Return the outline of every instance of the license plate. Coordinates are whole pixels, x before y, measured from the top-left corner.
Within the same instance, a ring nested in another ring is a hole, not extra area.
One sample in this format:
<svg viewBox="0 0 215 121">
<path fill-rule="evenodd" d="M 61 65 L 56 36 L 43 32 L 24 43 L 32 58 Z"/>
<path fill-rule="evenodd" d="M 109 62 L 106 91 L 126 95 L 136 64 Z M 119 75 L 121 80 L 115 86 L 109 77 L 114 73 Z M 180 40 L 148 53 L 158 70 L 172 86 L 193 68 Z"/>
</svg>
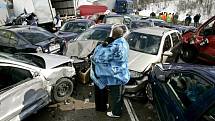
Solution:
<svg viewBox="0 0 215 121">
<path fill-rule="evenodd" d="M 50 45 L 49 50 L 52 51 L 59 49 L 60 49 L 60 45 L 58 44 L 54 44 L 56 45 Z"/>
</svg>

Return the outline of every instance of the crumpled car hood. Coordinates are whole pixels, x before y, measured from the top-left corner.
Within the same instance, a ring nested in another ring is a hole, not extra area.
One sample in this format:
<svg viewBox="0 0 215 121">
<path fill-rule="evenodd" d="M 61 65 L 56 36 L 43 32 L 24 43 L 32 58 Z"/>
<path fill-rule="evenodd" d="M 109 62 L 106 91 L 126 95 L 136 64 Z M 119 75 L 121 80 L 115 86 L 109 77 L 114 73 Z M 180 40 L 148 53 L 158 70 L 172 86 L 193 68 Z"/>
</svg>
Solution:
<svg viewBox="0 0 215 121">
<path fill-rule="evenodd" d="M 78 33 L 68 32 L 58 32 L 55 34 L 59 37 L 66 38 L 72 38 L 73 39 L 78 36 Z"/>
<path fill-rule="evenodd" d="M 95 47 L 97 46 L 98 42 L 97 40 L 89 40 L 91 41 L 87 40 L 89 41 L 77 41 L 69 43 L 68 46 L 67 51 L 65 55 L 68 57 L 75 56 L 81 58 L 87 57 L 90 53 L 91 54 Z"/>
<path fill-rule="evenodd" d="M 30 54 L 38 56 L 44 59 L 45 63 L 46 70 L 47 69 L 51 69 L 53 68 L 61 65 L 68 62 L 73 62 L 73 60 L 67 57 L 60 55 L 52 54 L 38 53 L 32 53 Z"/>
<path fill-rule="evenodd" d="M 49 84 L 52 84 L 50 85 L 57 83 L 55 82 L 61 78 L 66 77 L 72 78 L 76 73 L 75 74 L 75 69 L 74 67 L 70 67 L 66 66 L 68 67 L 60 67 L 52 69 L 45 69 L 41 70 L 42 75 L 46 78 L 46 80 L 50 81 Z"/>
<path fill-rule="evenodd" d="M 153 63 L 158 62 L 158 57 L 155 55 L 148 54 L 132 50 L 129 50 L 129 57 L 128 62 L 129 70 L 137 71 L 138 72 L 142 72 L 149 66 Z"/>
</svg>

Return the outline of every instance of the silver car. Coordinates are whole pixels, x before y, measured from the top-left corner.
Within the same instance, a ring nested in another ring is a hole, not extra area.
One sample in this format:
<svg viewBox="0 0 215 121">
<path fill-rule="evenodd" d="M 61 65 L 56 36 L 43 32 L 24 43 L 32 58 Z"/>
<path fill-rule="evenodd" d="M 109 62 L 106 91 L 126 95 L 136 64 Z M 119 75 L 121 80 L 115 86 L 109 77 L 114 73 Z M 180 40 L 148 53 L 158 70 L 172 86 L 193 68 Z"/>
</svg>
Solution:
<svg viewBox="0 0 215 121">
<path fill-rule="evenodd" d="M 151 66 L 155 63 L 170 62 L 168 63 L 176 62 L 178 61 L 180 49 L 181 41 L 181 37 L 180 33 L 176 30 L 172 30 L 167 28 L 155 27 L 146 27 L 148 28 L 143 28 L 137 29 L 131 32 L 126 38 L 129 44 L 130 49 L 129 52 L 129 62 L 128 60 L 131 77 L 131 79 L 126 87 L 126 92 L 138 94 L 141 94 L 138 92 L 143 91 L 145 94 L 145 89 L 144 91 L 142 90 L 146 88 L 147 76 L 147 72 L 150 71 Z"/>
<path fill-rule="evenodd" d="M 73 78 L 75 74 L 75 70 L 72 63 L 73 62 L 70 58 L 58 55 L 38 53 L 36 54 L 10 54 L 0 53 L 0 121 L 17 121 L 21 120 L 25 118 L 32 113 L 47 105 L 51 101 L 60 102 L 65 100 L 72 94 L 74 86 L 74 82 Z"/>
</svg>

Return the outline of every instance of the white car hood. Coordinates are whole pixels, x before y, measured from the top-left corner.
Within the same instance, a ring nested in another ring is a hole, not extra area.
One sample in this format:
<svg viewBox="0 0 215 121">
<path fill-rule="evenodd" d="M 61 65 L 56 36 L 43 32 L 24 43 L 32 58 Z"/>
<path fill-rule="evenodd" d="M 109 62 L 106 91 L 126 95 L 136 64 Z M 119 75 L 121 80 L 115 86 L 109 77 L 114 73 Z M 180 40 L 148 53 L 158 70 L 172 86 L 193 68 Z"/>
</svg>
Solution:
<svg viewBox="0 0 215 121">
<path fill-rule="evenodd" d="M 51 69 L 65 63 L 69 62 L 73 62 L 73 60 L 68 57 L 60 55 L 52 54 L 38 53 L 32 53 L 30 54 L 38 56 L 44 59 L 45 63 L 46 69 Z"/>
<path fill-rule="evenodd" d="M 129 50 L 129 57 L 128 62 L 129 70 L 131 70 L 139 72 L 143 72 L 147 67 L 153 63 L 154 63 L 158 62 L 158 58 L 157 55 L 153 55 L 140 52 L 132 50 Z"/>
</svg>

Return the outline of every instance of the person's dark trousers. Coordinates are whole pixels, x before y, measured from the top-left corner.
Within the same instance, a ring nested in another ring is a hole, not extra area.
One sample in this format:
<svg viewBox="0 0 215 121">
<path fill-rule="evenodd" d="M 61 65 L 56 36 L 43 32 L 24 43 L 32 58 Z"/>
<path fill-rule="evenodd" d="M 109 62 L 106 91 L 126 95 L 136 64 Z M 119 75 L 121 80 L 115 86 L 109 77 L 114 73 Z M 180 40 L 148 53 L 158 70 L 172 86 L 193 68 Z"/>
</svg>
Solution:
<svg viewBox="0 0 215 121">
<path fill-rule="evenodd" d="M 122 85 L 112 85 L 114 86 L 109 86 L 111 98 L 111 104 L 113 116 L 114 115 L 120 116 L 122 114 L 123 98 L 124 86 Z"/>
<path fill-rule="evenodd" d="M 96 85 L 94 85 L 95 87 L 95 105 L 96 111 L 100 111 L 103 112 L 107 111 L 108 97 L 108 92 L 107 88 L 101 89 Z"/>
</svg>

